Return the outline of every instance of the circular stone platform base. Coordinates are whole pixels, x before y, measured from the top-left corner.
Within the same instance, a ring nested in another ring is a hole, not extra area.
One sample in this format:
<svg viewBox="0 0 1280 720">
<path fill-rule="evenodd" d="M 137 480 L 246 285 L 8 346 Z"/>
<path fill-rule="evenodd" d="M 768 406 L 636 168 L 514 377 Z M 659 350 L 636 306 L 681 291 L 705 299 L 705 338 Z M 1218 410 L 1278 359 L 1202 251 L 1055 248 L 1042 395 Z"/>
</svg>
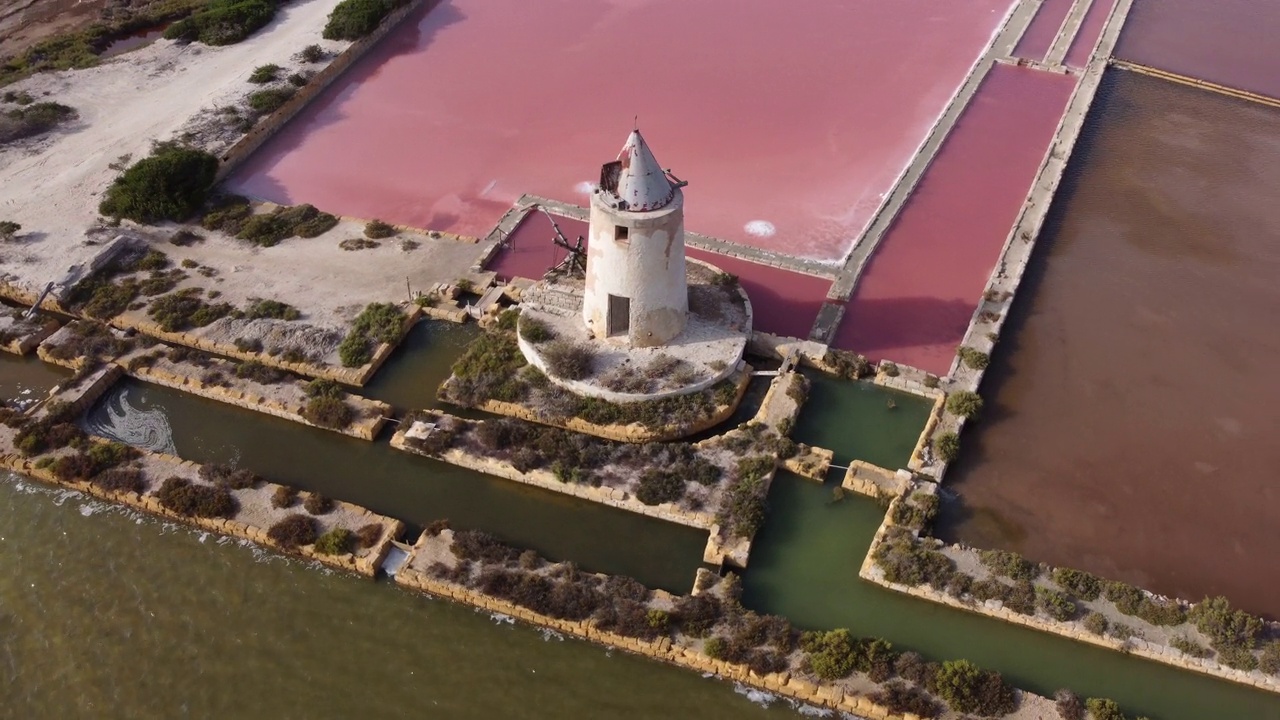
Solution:
<svg viewBox="0 0 1280 720">
<path fill-rule="evenodd" d="M 599 340 L 589 333 L 582 316 L 582 278 L 551 275 L 525 292 L 520 306 L 521 316 L 517 334 L 520 348 L 527 361 L 547 375 L 551 382 L 576 394 L 619 402 L 647 401 L 702 391 L 729 377 L 741 364 L 751 328 L 751 305 L 745 293 L 734 279 L 708 264 L 688 259 L 689 312 L 685 330 L 665 346 L 639 348 L 631 347 L 624 336 Z M 587 359 L 588 371 L 583 377 L 571 378 L 557 372 L 557 355 L 568 353 Z"/>
</svg>

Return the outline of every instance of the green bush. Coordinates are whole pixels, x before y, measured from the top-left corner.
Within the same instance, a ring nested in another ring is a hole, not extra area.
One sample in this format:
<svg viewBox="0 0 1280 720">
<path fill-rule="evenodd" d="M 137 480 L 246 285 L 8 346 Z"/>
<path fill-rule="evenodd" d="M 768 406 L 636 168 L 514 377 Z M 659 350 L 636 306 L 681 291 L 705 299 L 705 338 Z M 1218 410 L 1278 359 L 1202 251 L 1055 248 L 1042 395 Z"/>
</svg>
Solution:
<svg viewBox="0 0 1280 720">
<path fill-rule="evenodd" d="M 943 553 L 923 546 L 914 536 L 901 528 L 893 528 L 886 537 L 885 541 L 878 545 L 872 558 L 883 571 L 888 582 L 913 586 L 927 584 L 937 589 L 945 588 L 955 575 L 955 563 Z"/>
<path fill-rule="evenodd" d="M 288 304 L 274 300 L 255 298 L 251 298 L 249 307 L 245 312 L 245 316 L 250 319 L 267 318 L 279 319 L 292 321 L 300 318 L 301 314 L 297 309 Z"/>
<path fill-rule="evenodd" d="M 396 305 L 388 303 L 370 303 L 353 322 L 353 331 L 358 332 L 380 343 L 394 343 L 398 341 L 404 329 L 405 317 L 403 313 Z"/>
<path fill-rule="evenodd" d="M 684 496 L 686 483 L 680 476 L 662 469 L 653 468 L 646 471 L 642 475 L 635 494 L 639 501 L 649 506 L 672 502 L 677 502 Z"/>
<path fill-rule="evenodd" d="M 1003 716 L 1013 711 L 1015 704 L 1013 690 L 1004 681 L 999 673 L 983 670 L 966 660 L 951 660 L 943 663 L 936 677 L 937 694 L 957 713 L 968 713 L 991 717 Z"/>
<path fill-rule="evenodd" d="M 344 394 L 342 387 L 335 381 L 328 379 L 314 379 L 308 383 L 305 389 L 306 395 L 310 398 L 326 397 L 331 398 L 340 399 Z"/>
<path fill-rule="evenodd" d="M 377 219 L 367 222 L 363 232 L 366 237 L 372 239 L 383 239 L 391 237 L 397 234 L 396 230 L 392 225 Z"/>
<path fill-rule="evenodd" d="M 0 221 L 0 236 L 7 240 L 12 240 L 14 237 L 22 228 L 21 224 L 12 221 L 6 220 L 4 221 Z"/>
<path fill-rule="evenodd" d="M 1136 615 L 1151 624 L 1158 626 L 1175 626 L 1186 622 L 1186 613 L 1177 601 L 1160 601 L 1144 598 L 1139 604 Z"/>
<path fill-rule="evenodd" d="M 847 629 L 838 629 L 825 632 L 815 631 L 804 632 L 801 636 L 800 645 L 805 654 L 805 660 L 813 674 L 824 680 L 833 681 L 848 677 L 855 668 L 855 662 L 853 640 Z"/>
<path fill-rule="evenodd" d="M 315 550 L 321 554 L 332 555 L 340 555 L 350 553 L 355 545 L 355 537 L 349 529 L 339 527 L 326 532 L 315 541 Z"/>
<path fill-rule="evenodd" d="M 739 460 L 735 469 L 735 479 L 729 486 L 721 502 L 717 518 L 724 532 L 731 537 L 752 538 L 762 525 L 766 515 L 766 502 L 767 488 L 764 480 L 775 467 L 774 459 L 767 456 L 755 456 Z"/>
<path fill-rule="evenodd" d="M 275 15 L 277 5 L 269 0 L 210 0 L 202 10 L 169 26 L 164 33 L 164 38 L 189 42 L 198 41 L 207 45 L 218 46 L 238 43 L 269 23 Z"/>
<path fill-rule="evenodd" d="M 1086 572 L 1069 568 L 1060 567 L 1053 570 L 1052 579 L 1059 587 L 1082 600 L 1087 601 L 1094 601 L 1100 596 L 1102 589 L 1102 582 L 1098 577 Z"/>
<path fill-rule="evenodd" d="M 1280 640 L 1273 640 L 1267 642 L 1263 645 L 1261 655 L 1259 661 L 1259 669 L 1266 674 L 1276 675 L 1280 675 Z"/>
<path fill-rule="evenodd" d="M 916 492 L 898 501 L 895 507 L 893 517 L 894 523 L 918 530 L 922 530 L 930 525 L 936 517 L 939 509 L 940 502 L 936 494 L 921 492 Z"/>
<path fill-rule="evenodd" d="M 74 108 L 55 102 L 43 102 L 10 110 L 3 115 L 8 121 L 0 120 L 0 145 L 10 142 L 44 133 L 63 123 L 75 118 L 79 115 Z M 13 233 L 5 233 L 0 227 L 0 235 L 11 236 Z"/>
<path fill-rule="evenodd" d="M 944 462 L 951 463 L 958 457 L 960 447 L 958 435 L 954 432 L 946 432 L 937 436 L 934 440 L 934 449 L 939 458 Z"/>
<path fill-rule="evenodd" d="M 872 374 L 872 367 L 865 357 L 848 351 L 831 349 L 827 351 L 824 357 L 824 364 L 832 368 L 838 375 L 847 379 L 857 380 Z"/>
<path fill-rule="evenodd" d="M 201 290 L 197 288 L 188 288 L 178 292 L 158 298 L 151 303 L 147 313 L 165 332 L 176 332 L 195 327 L 202 327 L 230 314 L 236 309 L 228 303 L 207 304 L 199 296 Z"/>
<path fill-rule="evenodd" d="M 519 328 L 519 334 L 525 340 L 532 343 L 537 344 L 549 341 L 555 339 L 555 334 L 545 322 L 532 317 L 525 316 L 520 319 Z"/>
<path fill-rule="evenodd" d="M 364 37 L 373 31 L 390 12 L 403 3 L 396 0 L 342 0 L 330 14 L 322 35 L 327 40 L 357 40 Z"/>
<path fill-rule="evenodd" d="M 727 648 L 727 643 L 724 638 L 716 636 L 706 640 L 704 644 L 704 653 L 709 657 L 713 659 L 721 660 L 725 659 Z"/>
<path fill-rule="evenodd" d="M 1103 586 L 1103 597 L 1107 600 L 1113 602 L 1119 611 L 1127 615 L 1136 615 L 1142 602 L 1146 597 L 1142 590 L 1122 582 L 1116 581 L 1106 581 Z"/>
<path fill-rule="evenodd" d="M 218 518 L 229 518 L 234 516 L 238 509 L 238 502 L 225 487 L 196 484 L 184 478 L 170 477 L 164 481 L 156 496 L 162 506 L 181 515 L 189 517 Z"/>
<path fill-rule="evenodd" d="M 1040 568 L 1015 553 L 999 550 L 982 550 L 979 555 L 984 566 L 996 574 L 1016 580 L 1033 580 L 1040 575 Z"/>
<path fill-rule="evenodd" d="M 900 373 L 898 366 L 894 363 L 889 361 L 882 361 L 879 365 L 879 371 L 889 377 L 897 377 Z"/>
<path fill-rule="evenodd" d="M 312 397 L 301 413 L 304 418 L 317 426 L 334 429 L 346 429 L 356 417 L 352 408 L 342 399 L 330 397 Z"/>
<path fill-rule="evenodd" d="M 295 93 L 296 89 L 291 86 L 267 88 L 253 92 L 248 96 L 247 101 L 250 108 L 259 114 L 269 114 L 283 106 Z"/>
<path fill-rule="evenodd" d="M 962 390 L 949 395 L 946 402 L 946 409 L 950 412 L 964 418 L 974 418 L 979 415 L 983 407 L 983 401 L 980 395 L 972 391 Z"/>
<path fill-rule="evenodd" d="M 1048 588 L 1039 587 L 1035 589 L 1037 607 L 1050 617 L 1056 620 L 1065 622 L 1075 618 L 1079 610 L 1076 604 L 1065 594 Z"/>
<path fill-rule="evenodd" d="M 1231 648 L 1252 649 L 1257 643 L 1265 626 L 1261 619 L 1240 610 L 1232 609 L 1228 600 L 1224 597 L 1207 598 L 1193 607 L 1187 617 L 1203 633 L 1209 638 L 1213 647 L 1220 652 Z"/>
<path fill-rule="evenodd" d="M 982 370 L 988 367 L 990 358 L 988 354 L 979 350 L 969 347 L 963 346 L 957 349 L 957 353 L 965 365 L 971 369 Z"/>
<path fill-rule="evenodd" d="M 340 344 L 338 349 L 340 361 L 344 367 L 360 367 L 370 362 L 372 355 L 371 343 L 369 339 L 357 334 L 348 334 Z"/>
<path fill-rule="evenodd" d="M 268 530 L 267 535 L 269 539 L 284 549 L 293 550 L 301 546 L 316 543 L 318 534 L 318 523 L 313 517 L 299 513 L 293 513 L 273 524 Z"/>
<path fill-rule="evenodd" d="M 276 80 L 282 68 L 278 65 L 273 63 L 259 66 L 254 69 L 247 81 L 254 84 L 265 84 Z"/>
<path fill-rule="evenodd" d="M 1085 704 L 1088 712 L 1092 720 L 1128 720 L 1115 701 L 1109 699 L 1095 698 L 1088 698 Z"/>
<path fill-rule="evenodd" d="M 142 223 L 152 223 L 165 220 L 183 221 L 199 210 L 213 184 L 219 164 L 217 158 L 208 153 L 170 143 L 157 144 L 150 156 L 135 163 L 123 172 L 107 189 L 98 211 L 105 216 L 130 219 Z"/>
<path fill-rule="evenodd" d="M 1212 651 L 1202 645 L 1194 640 L 1183 636 L 1175 636 L 1168 641 L 1171 646 L 1189 656 L 1197 658 L 1206 658 L 1212 655 Z"/>
</svg>

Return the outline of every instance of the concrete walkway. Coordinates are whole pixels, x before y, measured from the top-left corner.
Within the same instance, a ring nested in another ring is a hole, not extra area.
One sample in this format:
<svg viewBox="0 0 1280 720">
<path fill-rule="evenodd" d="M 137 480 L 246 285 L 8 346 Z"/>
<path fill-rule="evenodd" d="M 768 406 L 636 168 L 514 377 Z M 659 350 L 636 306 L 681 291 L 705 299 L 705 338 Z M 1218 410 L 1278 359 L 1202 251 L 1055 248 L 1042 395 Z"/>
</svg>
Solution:
<svg viewBox="0 0 1280 720">
<path fill-rule="evenodd" d="M 1105 2 L 1109 0 L 1075 0 L 1045 59 L 1045 64 L 1050 67 L 1061 67 L 1088 11 L 1094 2 Z"/>
<path fill-rule="evenodd" d="M 841 269 L 828 295 L 830 299 L 844 301 L 850 297 L 858 279 L 867 262 L 914 190 L 950 132 L 995 62 L 1010 55 L 1041 5 L 1040 0 L 1021 0 L 969 76 L 940 116 L 933 129 L 900 179 L 887 196 L 867 230 L 857 242 Z"/>
</svg>

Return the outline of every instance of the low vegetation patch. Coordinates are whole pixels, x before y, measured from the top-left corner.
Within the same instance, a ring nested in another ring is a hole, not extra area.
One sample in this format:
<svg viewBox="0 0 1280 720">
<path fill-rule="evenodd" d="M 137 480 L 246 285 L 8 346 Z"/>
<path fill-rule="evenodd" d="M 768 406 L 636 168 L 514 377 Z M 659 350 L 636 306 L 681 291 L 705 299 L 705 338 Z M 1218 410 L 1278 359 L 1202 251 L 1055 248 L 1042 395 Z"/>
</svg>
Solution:
<svg viewBox="0 0 1280 720">
<path fill-rule="evenodd" d="M 304 502 L 304 508 L 313 515 L 321 515 L 329 513 L 334 509 L 335 505 L 334 501 L 330 498 L 315 492 L 310 492 Z"/>
<path fill-rule="evenodd" d="M 940 460 L 947 463 L 953 462 L 958 458 L 960 447 L 958 435 L 954 432 L 944 432 L 934 438 L 933 442 L 935 452 Z"/>
<path fill-rule="evenodd" d="M 339 346 L 340 360 L 345 367 L 359 367 L 368 363 L 372 358 L 373 346 L 377 343 L 394 343 L 399 340 L 404 330 L 405 316 L 397 306 L 389 303 L 370 303 L 354 321 L 352 328 Z"/>
<path fill-rule="evenodd" d="M 318 523 L 312 516 L 299 513 L 292 513 L 272 525 L 268 530 L 267 535 L 270 540 L 286 550 L 295 550 L 299 547 L 316 543 L 318 535 Z"/>
<path fill-rule="evenodd" d="M 982 370 L 988 367 L 990 359 L 988 354 L 974 348 L 963 346 L 957 349 L 957 353 L 966 367 L 977 370 Z"/>
<path fill-rule="evenodd" d="M 766 514 L 767 478 L 775 469 L 775 460 L 771 457 L 762 455 L 740 459 L 735 468 L 734 477 L 726 492 L 717 516 L 722 529 L 728 536 L 750 538 L 754 536 L 763 523 Z"/>
<path fill-rule="evenodd" d="M 276 11 L 276 3 L 271 0 L 209 0 L 201 10 L 169 26 L 163 35 L 167 39 L 194 42 L 215 46 L 234 44 L 246 39 L 273 19 Z"/>
<path fill-rule="evenodd" d="M 592 350 L 584 345 L 559 340 L 549 344 L 543 351 L 543 357 L 552 375 L 568 380 L 581 380 L 593 374 L 593 366 L 594 354 Z"/>
<path fill-rule="evenodd" d="M 249 307 L 245 310 L 245 317 L 249 319 L 270 318 L 291 321 L 299 319 L 302 315 L 296 308 L 286 303 L 274 300 L 257 298 L 251 298 Z"/>
<path fill-rule="evenodd" d="M 846 379 L 857 380 L 873 374 L 873 367 L 866 358 L 858 354 L 842 350 L 832 349 L 827 351 L 824 357 L 824 364 L 833 369 L 837 375 Z"/>
<path fill-rule="evenodd" d="M 969 713 L 987 717 L 1001 717 L 1013 711 L 1016 706 L 1013 690 L 997 672 L 981 669 L 965 659 L 943 662 L 936 679 L 937 693 L 954 712 Z"/>
<path fill-rule="evenodd" d="M 234 490 L 245 489 L 256 487 L 263 479 L 249 470 L 216 463 L 210 463 L 201 466 L 198 474 L 200 478 L 214 485 Z"/>
<path fill-rule="evenodd" d="M 296 88 L 292 86 L 280 86 L 261 89 L 250 94 L 247 99 L 247 103 L 254 112 L 264 115 L 272 113 L 284 105 L 296 93 Z"/>
<path fill-rule="evenodd" d="M 982 550 L 979 555 L 984 566 L 997 575 L 1016 580 L 1030 581 L 1036 579 L 1041 573 L 1040 567 L 1015 553 L 999 550 Z"/>
<path fill-rule="evenodd" d="M 397 8 L 403 5 L 405 0 L 343 0 L 333 10 L 323 31 L 323 38 L 330 40 L 358 40 L 373 32 L 387 15 Z"/>
<path fill-rule="evenodd" d="M 368 222 L 363 231 L 366 238 L 377 240 L 389 238 L 397 234 L 396 229 L 391 225 L 381 220 L 375 219 Z"/>
<path fill-rule="evenodd" d="M 271 213 L 257 214 L 245 213 L 248 205 L 231 205 L 220 210 L 221 215 L 206 215 L 205 227 L 217 223 L 224 232 L 230 232 L 230 228 L 235 228 L 236 237 L 261 247 L 271 247 L 290 237 L 310 238 L 319 236 L 337 224 L 337 218 L 330 214 L 321 212 L 312 205 L 304 204 L 296 206 L 275 208 Z"/>
<path fill-rule="evenodd" d="M 278 77 L 282 69 L 279 65 L 272 63 L 259 66 L 254 69 L 248 78 L 248 82 L 255 84 L 266 84 L 275 81 Z"/>
<path fill-rule="evenodd" d="M 975 391 L 961 390 L 948 395 L 946 402 L 946 409 L 955 415 L 965 418 L 976 418 L 980 413 L 983 407 L 983 400 Z"/>
<path fill-rule="evenodd" d="M 276 487 L 272 497 L 272 507 L 279 509 L 291 507 L 297 502 L 298 491 L 296 488 L 281 485 Z"/>
<path fill-rule="evenodd" d="M 354 549 L 356 539 L 353 533 L 345 528 L 335 528 L 320 536 L 315 543 L 315 550 L 319 553 L 327 555 L 340 555 L 349 553 Z"/>
<path fill-rule="evenodd" d="M 129 167 L 108 187 L 99 206 L 99 212 L 105 216 L 128 219 L 147 224 L 165 220 L 182 221 L 196 213 L 204 203 L 215 178 L 219 163 L 216 157 L 206 152 L 172 143 L 157 143 L 149 157 L 140 160 Z"/>
<path fill-rule="evenodd" d="M 1100 578 L 1084 571 L 1060 567 L 1053 570 L 1052 579 L 1057 585 L 1072 595 L 1086 601 L 1096 600 L 1100 596 L 1102 589 L 1102 582 Z"/>
<path fill-rule="evenodd" d="M 355 411 L 343 400 L 338 397 L 311 397 L 301 413 L 304 418 L 314 424 L 321 427 L 339 430 L 349 427 L 355 418 Z"/>
<path fill-rule="evenodd" d="M 78 114 L 74 108 L 55 102 L 41 102 L 10 110 L 0 115 L 0 145 L 22 139 L 42 134 L 76 118 Z"/>
<path fill-rule="evenodd" d="M 547 342 L 555 338 L 555 334 L 546 323 L 536 318 L 527 316 L 521 316 L 519 324 L 519 333 L 522 338 L 528 342 L 536 344 Z"/>
<path fill-rule="evenodd" d="M 199 288 L 187 288 L 172 294 L 163 296 L 151 302 L 146 313 L 166 332 L 177 332 L 197 327 L 202 327 L 235 312 L 235 308 L 228 303 L 206 303 L 200 296 L 203 291 Z"/>
<path fill-rule="evenodd" d="M 134 340 L 116 336 L 105 324 L 89 321 L 80 321 L 69 326 L 65 339 L 55 345 L 47 345 L 46 350 L 49 356 L 59 360 L 70 361 L 80 358 L 86 358 L 90 360 L 110 360 L 132 350 L 135 344 Z"/>
<path fill-rule="evenodd" d="M 940 502 L 936 494 L 924 492 L 914 492 L 909 496 L 898 501 L 894 508 L 892 520 L 895 524 L 908 527 L 918 531 L 924 530 L 930 526 L 938 513 Z"/>
<path fill-rule="evenodd" d="M 197 484 L 180 477 L 170 477 L 165 480 L 156 495 L 162 506 L 178 514 L 189 517 L 214 518 L 232 518 L 238 510 L 238 503 L 226 487 Z"/>
</svg>

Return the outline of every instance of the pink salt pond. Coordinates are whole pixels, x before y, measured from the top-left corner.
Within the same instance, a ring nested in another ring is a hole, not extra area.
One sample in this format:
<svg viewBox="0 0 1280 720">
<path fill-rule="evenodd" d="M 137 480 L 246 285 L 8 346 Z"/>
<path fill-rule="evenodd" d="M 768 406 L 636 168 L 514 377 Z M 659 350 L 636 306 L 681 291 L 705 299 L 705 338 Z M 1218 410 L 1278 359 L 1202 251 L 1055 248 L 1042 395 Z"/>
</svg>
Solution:
<svg viewBox="0 0 1280 720">
<path fill-rule="evenodd" d="M 1076 80 L 1071 76 L 997 64 L 992 69 L 869 262 L 848 305 L 834 344 L 878 359 L 892 360 L 941 375 L 947 373 L 974 311 L 1049 146 Z"/>
<path fill-rule="evenodd" d="M 687 248 L 687 256 L 713 264 L 722 270 L 736 275 L 751 300 L 754 314 L 753 329 L 785 337 L 808 338 L 831 284 L 831 280 L 780 269 L 718 254 Z M 555 231 L 546 215 L 534 209 L 529 212 L 509 235 L 507 244 L 487 267 L 503 278 L 520 277 L 537 278 L 565 257 L 566 251 L 552 244 Z M 580 236 L 587 242 L 587 222 L 556 215 L 556 225 L 571 244 Z"/>
<path fill-rule="evenodd" d="M 602 158 L 613 154 L 635 117 L 677 175 L 689 181 L 686 227 L 692 231 L 791 254 L 833 261 L 844 257 L 1009 12 L 1014 0 L 862 0 L 813 0 L 801 11 L 773 0 L 652 0 L 645 2 L 446 0 L 390 35 L 233 176 L 229 185 L 243 194 L 285 203 L 310 202 L 326 211 L 482 236 L 523 192 L 583 205 Z"/>
</svg>

